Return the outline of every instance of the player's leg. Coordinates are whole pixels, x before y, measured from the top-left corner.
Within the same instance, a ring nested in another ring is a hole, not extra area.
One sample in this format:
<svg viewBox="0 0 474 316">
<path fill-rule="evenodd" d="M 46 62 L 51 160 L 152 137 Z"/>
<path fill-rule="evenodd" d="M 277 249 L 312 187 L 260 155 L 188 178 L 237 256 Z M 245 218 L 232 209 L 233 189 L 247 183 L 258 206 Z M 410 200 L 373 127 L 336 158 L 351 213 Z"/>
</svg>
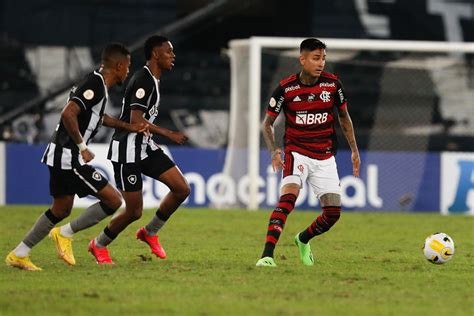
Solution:
<svg viewBox="0 0 474 316">
<path fill-rule="evenodd" d="M 282 187 L 280 199 L 276 207 L 270 215 L 265 245 L 261 257 L 256 264 L 258 266 L 276 266 L 274 259 L 274 250 L 285 225 L 287 217 L 293 209 L 300 189 L 300 184 L 288 183 Z"/>
<path fill-rule="evenodd" d="M 340 206 L 340 195 L 335 193 L 327 193 L 320 197 L 320 200 L 322 208 L 322 213 L 312 222 L 310 226 L 295 236 L 295 243 L 298 247 L 303 264 L 308 265 L 314 265 L 314 260 L 309 241 L 314 237 L 328 231 L 338 220 L 340 216 L 341 207 Z"/>
<path fill-rule="evenodd" d="M 59 222 L 70 214 L 73 205 L 74 197 L 74 188 L 70 180 L 72 171 L 56 169 L 49 167 L 50 177 L 50 193 L 53 197 L 53 203 L 51 207 L 39 217 L 31 229 L 17 247 L 13 251 L 9 253 L 5 261 L 8 265 L 27 270 L 41 270 L 30 261 L 29 255 L 32 248 L 47 236 L 51 229 Z"/>
<path fill-rule="evenodd" d="M 322 213 L 313 221 L 309 227 L 295 236 L 295 242 L 299 249 L 302 262 L 306 265 L 313 265 L 314 261 L 309 242 L 312 238 L 329 230 L 339 219 L 341 211 L 340 184 L 334 156 L 328 159 L 321 161 L 316 161 L 311 171 L 309 178 L 309 182 L 315 194 L 319 197 L 322 208 Z"/>
<path fill-rule="evenodd" d="M 72 208 L 74 197 L 73 195 L 68 195 L 66 196 L 62 196 L 54 197 L 52 206 L 38 218 L 33 226 L 20 243 L 13 251 L 9 253 L 6 259 L 6 263 L 11 266 L 27 270 L 33 271 L 42 270 L 32 263 L 29 257 L 30 252 L 32 248 L 47 236 L 50 231 L 56 224 L 69 215 Z"/>
<path fill-rule="evenodd" d="M 115 180 L 125 202 L 125 209 L 112 218 L 110 222 L 100 234 L 89 243 L 89 251 L 96 259 L 97 263 L 102 264 L 109 264 L 114 263 L 110 258 L 107 247 L 130 223 L 137 220 L 141 217 L 143 206 L 141 167 L 137 164 L 125 164 L 113 163 Z"/>
<path fill-rule="evenodd" d="M 60 227 L 60 232 L 62 236 L 71 237 L 76 233 L 90 227 L 95 225 L 107 217 L 114 214 L 116 210 L 120 207 L 122 200 L 121 194 L 109 183 L 100 191 L 95 196 L 101 200 L 91 205 L 77 217 L 70 222 Z"/>
<path fill-rule="evenodd" d="M 322 234 L 326 232 L 339 220 L 341 213 L 341 198 L 339 194 L 335 193 L 326 193 L 320 197 L 320 200 L 322 208 L 322 212 L 312 223 L 306 230 L 302 231 L 299 235 L 299 240 L 303 243 L 307 243 L 314 237 L 318 235 Z"/>
<path fill-rule="evenodd" d="M 105 227 L 103 231 L 89 243 L 88 250 L 95 258 L 98 264 L 113 264 L 108 251 L 107 246 L 112 243 L 125 228 L 132 222 L 137 220 L 141 217 L 143 205 L 142 198 L 142 190 L 134 192 L 127 192 L 121 191 L 126 205 L 124 210 L 112 218 L 109 224 Z"/>
<path fill-rule="evenodd" d="M 260 259 L 257 262 L 256 266 L 277 266 L 274 262 L 274 250 L 285 225 L 287 217 L 293 209 L 301 187 L 305 180 L 308 174 L 306 164 L 305 157 L 296 153 L 288 152 L 285 155 L 285 167 L 283 171 L 283 176 L 281 194 L 280 199 L 276 207 L 270 216 L 264 249 Z"/>
<path fill-rule="evenodd" d="M 190 194 L 190 187 L 180 170 L 168 156 L 160 150 L 154 152 L 153 156 L 143 161 L 142 168 L 144 174 L 165 184 L 170 190 L 162 200 L 155 214 L 148 224 L 138 230 L 136 234 L 137 239 L 141 240 L 149 245 L 152 252 L 157 256 L 162 259 L 166 258 L 166 253 L 159 241 L 158 231 L 162 228 L 170 217 Z"/>
<path fill-rule="evenodd" d="M 74 234 L 96 224 L 108 216 L 112 215 L 121 205 L 121 195 L 107 180 L 104 176 L 99 173 L 96 169 L 88 165 L 84 165 L 73 170 L 76 176 L 76 180 L 77 194 L 81 197 L 89 195 L 95 195 L 100 201 L 93 204 L 77 217 L 70 222 L 60 227 L 55 228 L 51 231 L 50 235 L 56 247 L 58 255 L 67 263 L 71 265 L 75 265 L 75 260 L 72 249 L 72 238 Z"/>
<path fill-rule="evenodd" d="M 159 207 L 151 221 L 144 227 L 145 230 L 148 235 L 153 236 L 157 234 L 160 229 L 164 226 L 166 222 L 171 216 L 190 194 L 190 189 L 189 185 L 179 169 L 175 166 L 166 171 L 158 177 L 158 180 L 166 185 L 170 190 L 162 200 Z"/>
</svg>

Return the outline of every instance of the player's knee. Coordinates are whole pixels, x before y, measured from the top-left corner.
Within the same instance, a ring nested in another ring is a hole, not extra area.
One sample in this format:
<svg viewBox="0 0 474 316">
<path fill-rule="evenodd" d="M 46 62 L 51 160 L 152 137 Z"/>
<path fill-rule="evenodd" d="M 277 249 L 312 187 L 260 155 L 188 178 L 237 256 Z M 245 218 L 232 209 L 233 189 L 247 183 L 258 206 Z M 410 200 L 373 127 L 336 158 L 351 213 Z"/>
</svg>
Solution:
<svg viewBox="0 0 474 316">
<path fill-rule="evenodd" d="M 182 186 L 181 187 L 173 192 L 174 194 L 179 200 L 184 201 L 190 194 L 191 190 L 189 185 L 187 184 Z"/>
<path fill-rule="evenodd" d="M 69 216 L 71 214 L 72 208 L 73 207 L 57 207 L 53 206 L 52 208 L 51 206 L 51 211 L 55 218 L 62 220 Z"/>
<path fill-rule="evenodd" d="M 122 199 L 119 194 L 118 196 L 113 199 L 108 205 L 109 209 L 112 214 L 121 207 L 122 203 Z"/>
<path fill-rule="evenodd" d="M 120 208 L 123 202 L 122 197 L 122 195 L 116 190 L 114 190 L 114 193 L 110 202 L 109 207 L 113 209 L 114 209 L 114 211 Z"/>
<path fill-rule="evenodd" d="M 122 204 L 122 195 L 116 190 L 112 188 L 113 189 L 107 189 L 107 187 L 102 191 L 101 191 L 99 196 L 101 201 L 101 206 L 104 211 L 109 215 L 113 214 L 116 210 L 120 208 Z"/>
<path fill-rule="evenodd" d="M 127 210 L 126 214 L 128 218 L 129 222 L 132 222 L 137 220 L 141 218 L 142 214 L 142 210 L 140 209 L 130 209 L 128 210 Z"/>
<path fill-rule="evenodd" d="M 136 221 L 140 219 L 142 215 L 141 213 L 134 213 L 129 217 L 130 221 L 131 222 L 132 222 Z"/>
<path fill-rule="evenodd" d="M 101 201 L 100 204 L 101 207 L 104 212 L 108 215 L 113 215 L 117 209 L 119 209 L 121 205 L 121 201 L 120 199 L 120 203 L 116 204 L 118 203 L 114 202 L 111 204 L 110 205 Z"/>
<path fill-rule="evenodd" d="M 58 218 L 63 219 L 67 217 L 71 214 L 72 210 L 71 208 L 68 208 L 61 210 L 59 216 L 57 216 Z"/>
</svg>

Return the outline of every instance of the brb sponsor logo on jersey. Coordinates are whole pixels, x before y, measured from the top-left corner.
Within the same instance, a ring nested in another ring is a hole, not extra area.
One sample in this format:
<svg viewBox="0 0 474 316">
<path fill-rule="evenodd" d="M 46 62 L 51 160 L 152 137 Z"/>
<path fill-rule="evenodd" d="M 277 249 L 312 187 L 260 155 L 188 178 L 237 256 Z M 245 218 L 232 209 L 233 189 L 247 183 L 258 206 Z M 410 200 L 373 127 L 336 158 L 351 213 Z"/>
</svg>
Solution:
<svg viewBox="0 0 474 316">
<path fill-rule="evenodd" d="M 326 122 L 328 117 L 328 113 L 307 113 L 307 111 L 297 111 L 296 114 L 296 124 L 303 125 L 305 125 L 322 124 Z"/>
</svg>

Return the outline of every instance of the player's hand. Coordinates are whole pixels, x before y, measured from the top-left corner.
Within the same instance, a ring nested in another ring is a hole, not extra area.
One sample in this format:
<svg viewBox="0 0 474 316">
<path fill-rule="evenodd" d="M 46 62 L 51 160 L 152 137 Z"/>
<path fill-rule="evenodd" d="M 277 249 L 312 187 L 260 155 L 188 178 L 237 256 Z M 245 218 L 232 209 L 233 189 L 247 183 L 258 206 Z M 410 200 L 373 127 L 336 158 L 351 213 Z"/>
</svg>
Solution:
<svg viewBox="0 0 474 316">
<path fill-rule="evenodd" d="M 130 130 L 131 132 L 142 133 L 147 137 L 151 136 L 150 135 L 149 126 L 149 124 L 143 123 L 131 123 L 130 126 Z"/>
<path fill-rule="evenodd" d="M 169 135 L 170 140 L 171 140 L 176 143 L 181 145 L 185 143 L 188 139 L 188 138 L 184 133 L 180 132 L 171 131 Z"/>
<path fill-rule="evenodd" d="M 359 152 L 357 151 L 353 151 L 351 155 L 351 157 L 353 168 L 353 174 L 355 177 L 359 177 L 360 167 L 360 159 Z"/>
<path fill-rule="evenodd" d="M 87 163 L 91 161 L 95 157 L 94 153 L 87 148 L 87 149 L 80 151 L 80 153 L 84 162 Z"/>
<path fill-rule="evenodd" d="M 276 172 L 284 168 L 284 162 L 281 156 L 282 152 L 283 151 L 279 148 L 277 148 L 271 153 L 272 159 L 272 163 L 273 171 Z"/>
</svg>

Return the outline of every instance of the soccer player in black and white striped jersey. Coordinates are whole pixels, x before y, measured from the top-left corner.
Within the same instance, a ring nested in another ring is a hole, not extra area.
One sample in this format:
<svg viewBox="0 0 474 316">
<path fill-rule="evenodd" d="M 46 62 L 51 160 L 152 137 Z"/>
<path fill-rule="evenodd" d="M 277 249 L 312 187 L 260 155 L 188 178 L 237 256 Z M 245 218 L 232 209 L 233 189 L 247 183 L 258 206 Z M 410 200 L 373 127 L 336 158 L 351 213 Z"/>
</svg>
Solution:
<svg viewBox="0 0 474 316">
<path fill-rule="evenodd" d="M 171 190 L 161 201 L 160 205 L 153 218 L 146 226 L 139 229 L 136 234 L 137 238 L 148 244 L 155 255 L 162 259 L 166 257 L 166 253 L 159 243 L 157 234 L 168 219 L 188 196 L 190 192 L 189 185 L 181 172 L 171 159 L 154 142 L 149 136 L 116 129 L 110 145 L 108 157 L 113 163 L 116 183 L 124 198 L 126 205 L 125 211 L 113 217 L 110 223 L 99 236 L 90 242 L 89 250 L 96 259 L 99 264 L 104 264 L 112 263 L 106 247 L 131 223 L 141 217 L 143 207 L 142 184 L 142 173 L 163 183 Z M 160 99 L 159 82 L 163 72 L 172 69 L 175 60 L 175 56 L 172 44 L 166 37 L 155 35 L 146 40 L 144 48 L 146 60 L 146 65 L 135 73 L 128 84 L 123 101 L 123 106 L 120 119 L 126 122 L 149 124 L 149 132 L 166 137 L 178 144 L 183 144 L 188 138 L 182 133 L 169 130 L 155 125 Z"/>
<path fill-rule="evenodd" d="M 122 202 L 120 193 L 113 187 L 101 173 L 87 163 L 93 159 L 94 155 L 87 145 L 95 135 L 102 124 L 109 127 L 126 129 L 136 133 L 146 131 L 147 125 L 141 122 L 133 124 L 121 121 L 104 114 L 108 96 L 107 90 L 112 86 L 123 82 L 128 75 L 130 63 L 130 53 L 126 47 L 118 43 L 111 43 L 105 47 L 102 53 L 102 65 L 100 69 L 89 74 L 71 90 L 68 101 L 61 114 L 61 119 L 45 152 L 42 161 L 48 166 L 50 173 L 50 191 L 53 198 L 52 206 L 43 214 L 39 218 L 20 244 L 7 256 L 6 263 L 11 266 L 33 271 L 41 269 L 32 263 L 29 257 L 30 250 L 46 236 L 50 231 L 60 257 L 70 265 L 74 265 L 75 261 L 71 246 L 71 238 L 72 234 L 95 224 L 104 218 L 114 213 L 120 206 Z M 72 210 L 74 198 L 76 194 L 80 197 L 91 195 L 97 197 L 100 201 L 92 205 L 83 213 L 66 227 L 51 229 L 59 222 L 68 216 Z"/>
</svg>

